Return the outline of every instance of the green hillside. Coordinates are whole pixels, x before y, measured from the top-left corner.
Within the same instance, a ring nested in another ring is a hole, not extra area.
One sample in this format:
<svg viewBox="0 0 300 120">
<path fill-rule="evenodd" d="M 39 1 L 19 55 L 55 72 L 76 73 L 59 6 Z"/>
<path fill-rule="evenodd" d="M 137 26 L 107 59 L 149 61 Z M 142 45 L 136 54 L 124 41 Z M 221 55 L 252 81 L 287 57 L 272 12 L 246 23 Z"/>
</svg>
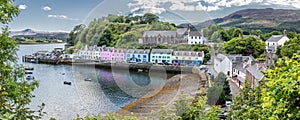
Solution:
<svg viewBox="0 0 300 120">
<path fill-rule="evenodd" d="M 72 45 L 75 45 L 78 49 L 84 45 L 96 45 L 100 46 L 104 45 L 112 47 L 125 48 L 139 47 L 138 39 L 142 37 L 144 31 L 151 30 L 175 30 L 176 26 L 167 22 L 163 22 L 159 21 L 157 16 L 153 14 L 148 13 L 143 16 L 127 17 L 123 16 L 111 15 L 91 21 L 87 27 L 83 25 L 79 25 L 75 27 L 73 31 L 71 31 L 70 35 L 67 41 Z"/>
</svg>

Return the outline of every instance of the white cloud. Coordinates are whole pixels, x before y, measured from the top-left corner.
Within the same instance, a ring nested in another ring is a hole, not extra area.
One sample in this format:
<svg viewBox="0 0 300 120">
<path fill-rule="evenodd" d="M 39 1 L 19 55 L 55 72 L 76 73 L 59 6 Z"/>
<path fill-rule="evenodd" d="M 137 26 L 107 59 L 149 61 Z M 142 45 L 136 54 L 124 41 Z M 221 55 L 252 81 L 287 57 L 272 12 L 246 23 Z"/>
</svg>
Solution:
<svg viewBox="0 0 300 120">
<path fill-rule="evenodd" d="M 23 10 L 27 9 L 27 5 L 23 4 L 24 5 L 20 5 L 17 7 L 21 10 Z"/>
<path fill-rule="evenodd" d="M 165 10 L 193 11 L 215 11 L 223 8 L 237 6 L 244 6 L 252 4 L 268 5 L 272 5 L 289 6 L 295 8 L 300 8 L 300 0 L 131 0 L 133 1 L 128 4 L 128 6 L 131 10 L 132 11 L 139 9 L 143 9 L 143 8 L 147 9 L 147 12 L 156 13 L 161 13 L 167 11 Z"/>
<path fill-rule="evenodd" d="M 49 6 L 45 6 L 41 8 L 43 9 L 41 10 L 47 11 L 51 11 L 53 9 Z"/>
<path fill-rule="evenodd" d="M 65 15 L 48 15 L 49 18 L 64 19 L 65 20 L 73 20 L 71 21 L 75 20 L 79 20 L 80 19 L 76 19 L 70 18 Z"/>
</svg>

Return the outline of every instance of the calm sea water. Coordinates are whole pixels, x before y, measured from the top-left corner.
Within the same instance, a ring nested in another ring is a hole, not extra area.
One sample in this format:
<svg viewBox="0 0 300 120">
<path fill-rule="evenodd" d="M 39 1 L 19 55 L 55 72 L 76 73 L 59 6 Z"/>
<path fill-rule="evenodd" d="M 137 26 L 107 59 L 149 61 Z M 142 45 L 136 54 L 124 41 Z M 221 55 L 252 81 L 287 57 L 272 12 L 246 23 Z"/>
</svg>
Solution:
<svg viewBox="0 0 300 120">
<path fill-rule="evenodd" d="M 40 85 L 33 93 L 36 97 L 32 99 L 32 104 L 29 106 L 33 109 L 37 109 L 39 104 L 45 103 L 46 105 L 44 110 L 48 114 L 42 119 L 48 119 L 52 117 L 61 120 L 72 119 L 78 115 L 97 114 L 104 114 L 108 112 L 119 110 L 123 106 L 130 103 L 136 99 L 145 95 L 152 90 L 161 88 L 165 81 L 166 76 L 162 76 L 158 77 L 152 77 L 150 78 L 148 73 L 134 72 L 126 70 L 110 69 L 98 69 L 92 66 L 61 65 L 34 64 L 30 63 L 24 63 L 20 60 L 23 55 L 27 55 L 40 50 L 45 50 L 50 51 L 58 47 L 64 47 L 64 44 L 44 44 L 40 45 L 20 45 L 19 50 L 17 53 L 19 58 L 19 63 L 28 66 L 34 67 L 33 77 L 39 81 Z M 71 85 L 63 85 L 64 80 L 65 81 L 71 82 Z M 87 76 L 93 80 L 91 81 L 83 81 Z M 151 76 L 157 76 L 153 72 Z"/>
</svg>

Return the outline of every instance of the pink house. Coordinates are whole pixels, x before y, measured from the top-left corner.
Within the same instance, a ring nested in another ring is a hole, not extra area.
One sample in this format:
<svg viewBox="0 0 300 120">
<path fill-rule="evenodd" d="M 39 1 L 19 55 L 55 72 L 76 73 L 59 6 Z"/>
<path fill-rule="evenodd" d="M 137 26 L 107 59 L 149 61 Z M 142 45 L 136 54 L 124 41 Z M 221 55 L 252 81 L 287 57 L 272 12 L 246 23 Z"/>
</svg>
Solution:
<svg viewBox="0 0 300 120">
<path fill-rule="evenodd" d="M 113 50 L 112 61 L 119 62 L 124 62 L 125 60 L 125 51 L 127 50 L 123 49 L 115 49 Z"/>
<path fill-rule="evenodd" d="M 100 60 L 105 61 L 112 61 L 112 57 L 114 52 L 114 48 L 112 47 L 101 47 L 100 56 Z"/>
</svg>

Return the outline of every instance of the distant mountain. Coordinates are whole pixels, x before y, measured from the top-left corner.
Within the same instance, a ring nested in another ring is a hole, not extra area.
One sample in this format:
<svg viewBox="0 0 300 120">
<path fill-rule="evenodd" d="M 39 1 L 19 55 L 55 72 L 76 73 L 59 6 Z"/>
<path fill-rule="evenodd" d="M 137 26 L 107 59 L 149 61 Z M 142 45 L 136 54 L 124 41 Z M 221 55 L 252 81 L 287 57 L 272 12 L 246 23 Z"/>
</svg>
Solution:
<svg viewBox="0 0 300 120">
<path fill-rule="evenodd" d="M 57 39 L 65 39 L 67 38 L 69 33 L 65 32 L 53 32 L 39 31 L 35 31 L 30 29 L 26 29 L 22 31 L 10 31 L 9 34 L 11 37 L 18 38 L 45 38 L 52 39 L 50 38 Z"/>
<path fill-rule="evenodd" d="M 223 27 L 236 27 L 241 28 L 245 30 L 253 30 L 260 29 L 265 32 L 269 32 L 274 30 L 278 30 L 283 31 L 281 30 L 285 29 L 289 31 L 300 32 L 300 10 L 275 9 L 269 8 L 265 8 L 267 9 L 248 9 L 237 11 L 229 15 L 224 17 L 206 21 L 202 23 L 196 24 L 193 25 L 197 28 L 201 28 L 209 26 L 211 24 L 217 24 Z"/>
</svg>

